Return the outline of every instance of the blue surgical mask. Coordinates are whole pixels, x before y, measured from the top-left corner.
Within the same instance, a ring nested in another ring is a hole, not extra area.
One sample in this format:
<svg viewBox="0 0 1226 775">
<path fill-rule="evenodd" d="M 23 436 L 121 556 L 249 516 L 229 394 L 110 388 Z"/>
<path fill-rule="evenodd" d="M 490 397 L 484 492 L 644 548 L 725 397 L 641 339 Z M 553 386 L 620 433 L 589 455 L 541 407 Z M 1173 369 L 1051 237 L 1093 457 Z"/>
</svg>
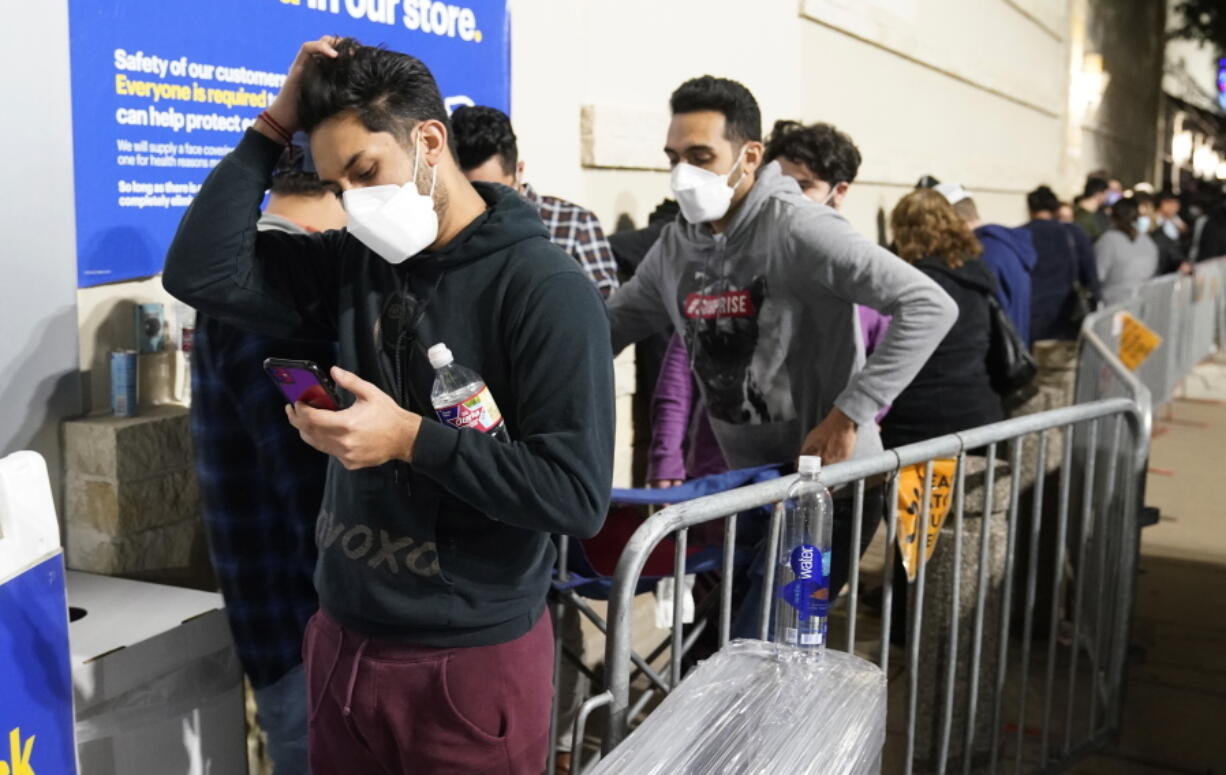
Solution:
<svg viewBox="0 0 1226 775">
<path fill-rule="evenodd" d="M 1139 216 L 1135 222 L 1135 226 L 1139 234 L 1147 234 L 1149 233 L 1152 221 L 1150 216 L 1144 215 L 1146 216 Z"/>
</svg>

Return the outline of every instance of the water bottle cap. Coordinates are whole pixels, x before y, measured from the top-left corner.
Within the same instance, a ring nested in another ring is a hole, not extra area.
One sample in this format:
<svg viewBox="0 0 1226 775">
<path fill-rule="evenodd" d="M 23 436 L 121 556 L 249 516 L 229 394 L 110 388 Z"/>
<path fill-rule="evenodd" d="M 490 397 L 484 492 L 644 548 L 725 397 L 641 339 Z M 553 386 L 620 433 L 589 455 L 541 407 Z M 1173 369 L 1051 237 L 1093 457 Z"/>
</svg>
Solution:
<svg viewBox="0 0 1226 775">
<path fill-rule="evenodd" d="M 439 343 L 429 348 L 427 353 L 430 364 L 435 369 L 439 369 L 451 365 L 454 361 L 453 355 L 449 348 L 443 343 Z"/>
<path fill-rule="evenodd" d="M 798 464 L 798 471 L 802 474 L 817 474 L 821 472 L 822 464 L 822 460 L 820 456 L 800 456 Z"/>
</svg>

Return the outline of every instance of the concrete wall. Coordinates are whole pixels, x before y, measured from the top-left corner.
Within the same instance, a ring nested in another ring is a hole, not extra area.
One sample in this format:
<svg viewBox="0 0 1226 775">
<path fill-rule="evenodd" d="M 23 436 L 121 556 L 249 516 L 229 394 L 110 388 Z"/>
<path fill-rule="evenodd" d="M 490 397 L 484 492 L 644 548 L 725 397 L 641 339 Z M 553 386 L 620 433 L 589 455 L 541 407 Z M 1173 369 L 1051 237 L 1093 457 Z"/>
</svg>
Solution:
<svg viewBox="0 0 1226 775">
<path fill-rule="evenodd" d="M 529 180 L 540 190 L 574 199 L 593 208 L 609 227 L 624 213 L 641 225 L 652 207 L 669 193 L 664 172 L 624 167 L 665 166 L 662 148 L 669 93 L 688 77 L 708 73 L 739 79 L 758 96 L 767 130 L 776 118 L 831 121 L 853 135 L 864 157 L 860 183 L 846 202 L 846 215 L 865 233 L 876 234 L 879 220 L 924 172 L 965 183 L 975 191 L 985 218 L 1014 224 L 1024 218 L 1024 192 L 1041 182 L 1057 183 L 1062 162 L 1067 80 L 1067 24 L 1063 0 L 775 0 L 747 5 L 737 0 L 706 0 L 702 3 L 617 2 L 575 3 L 568 0 L 512 0 L 512 112 Z M 599 116 L 627 113 L 631 121 L 594 121 L 616 137 L 596 135 L 598 166 L 582 166 L 581 116 L 585 107 Z"/>
<path fill-rule="evenodd" d="M 1103 72 L 1108 76 L 1099 105 L 1079 114 L 1075 106 L 1071 113 L 1075 120 L 1080 119 L 1080 133 L 1073 132 L 1069 139 L 1070 177 L 1083 180 L 1086 172 L 1103 168 L 1122 180 L 1126 187 L 1141 181 L 1157 181 L 1157 149 L 1162 107 L 1161 94 L 1167 4 L 1153 0 L 1071 0 L 1076 9 L 1073 28 L 1074 55 L 1070 64 L 1075 76 L 1077 68 L 1095 69 L 1085 58 L 1076 56 L 1078 46 L 1087 56 L 1101 55 Z"/>
<path fill-rule="evenodd" d="M 669 93 L 686 78 L 705 73 L 736 77 L 756 93 L 767 130 L 776 118 L 831 121 L 852 134 L 865 158 L 858 185 L 845 204 L 845 213 L 863 232 L 875 235 L 896 201 L 925 173 L 962 182 L 973 190 L 985 218 L 1012 224 L 1025 218 L 1023 194 L 1040 182 L 1056 183 L 1061 162 L 1067 82 L 1064 0 L 767 0 L 750 7 L 737 0 L 662 3 L 651 0 L 576 3 L 571 0 L 512 0 L 512 111 L 529 180 L 542 191 L 570 198 L 594 209 L 610 231 L 624 214 L 641 226 L 651 209 L 669 194 L 663 145 Z M 170 301 L 156 280 L 98 287 L 80 291 L 81 357 L 89 408 L 102 412 L 107 406 L 106 352 L 127 345 L 131 302 Z M 586 108 L 598 153 L 584 165 L 583 116 Z"/>
<path fill-rule="evenodd" d="M 831 121 L 853 135 L 865 157 L 859 181 L 845 205 L 847 217 L 865 233 L 878 236 L 892 206 L 924 172 L 968 185 L 987 220 L 1014 224 L 1024 219 L 1024 193 L 1043 181 L 1070 195 L 1089 169 L 1105 164 L 1126 177 L 1148 177 L 1157 127 L 1158 83 L 1162 4 L 1144 0 L 793 0 L 660 2 L 656 0 L 512 0 L 512 110 L 529 179 L 539 190 L 573 199 L 594 209 L 611 231 L 620 218 L 641 225 L 652 208 L 669 193 L 663 146 L 668 95 L 685 79 L 705 72 L 737 78 L 755 92 L 768 129 L 776 118 Z M 55 456 L 56 421 L 81 406 L 74 368 L 83 369 L 86 411 L 107 411 L 107 351 L 131 345 L 131 303 L 169 300 L 156 278 L 75 291 L 66 12 L 62 4 L 23 4 L 19 35 L 3 54 L 18 71 L 38 61 L 38 78 L 10 83 L 7 102 L 23 120 L 4 123 L 0 136 L 15 172 L 1 209 L 6 226 L 3 319 L 0 448 L 35 445 Z M 1073 94 L 1086 52 L 1102 52 L 1111 79 L 1097 112 L 1083 111 Z"/>
<path fill-rule="evenodd" d="M 80 411 L 78 368 L 75 249 L 66 3 L 21 3 L 14 12 L 6 13 L 9 28 L 16 31 L 0 50 L 0 71 L 24 76 L 5 78 L 5 120 L 0 121 L 0 148 L 4 149 L 6 177 L 0 208 L 0 329 L 0 456 L 22 449 L 34 449 L 47 457 L 53 480 L 58 483 L 62 466 L 59 421 Z"/>
</svg>

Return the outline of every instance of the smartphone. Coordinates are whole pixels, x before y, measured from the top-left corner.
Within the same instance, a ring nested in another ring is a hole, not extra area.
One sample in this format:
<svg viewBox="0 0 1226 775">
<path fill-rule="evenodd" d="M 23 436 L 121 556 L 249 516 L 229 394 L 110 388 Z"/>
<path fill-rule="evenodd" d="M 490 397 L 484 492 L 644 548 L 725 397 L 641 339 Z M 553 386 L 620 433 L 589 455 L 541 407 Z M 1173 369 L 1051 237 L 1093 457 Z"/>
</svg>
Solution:
<svg viewBox="0 0 1226 775">
<path fill-rule="evenodd" d="M 329 376 L 316 364 L 310 361 L 272 358 L 267 358 L 263 365 L 266 372 L 289 403 L 302 401 L 315 408 L 334 411 L 340 409 L 340 401 L 335 385 Z"/>
</svg>

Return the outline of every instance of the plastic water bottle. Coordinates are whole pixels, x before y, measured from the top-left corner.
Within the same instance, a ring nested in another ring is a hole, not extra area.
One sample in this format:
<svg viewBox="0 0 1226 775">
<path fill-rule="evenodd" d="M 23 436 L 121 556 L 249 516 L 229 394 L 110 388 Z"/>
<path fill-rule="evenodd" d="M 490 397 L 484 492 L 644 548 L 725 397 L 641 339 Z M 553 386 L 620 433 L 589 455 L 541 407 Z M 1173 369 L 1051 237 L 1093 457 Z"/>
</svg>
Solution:
<svg viewBox="0 0 1226 775">
<path fill-rule="evenodd" d="M 428 358 L 436 373 L 431 395 L 432 404 L 440 421 L 458 428 L 470 428 L 489 435 L 500 441 L 509 442 L 510 438 L 501 413 L 482 378 L 470 369 L 455 363 L 452 352 L 445 344 L 439 343 L 428 349 Z"/>
<path fill-rule="evenodd" d="M 820 481 L 821 457 L 802 456 L 799 460 L 799 478 L 790 489 L 785 503 L 776 575 L 775 642 L 808 649 L 825 647 L 827 639 L 827 621 L 831 603 L 829 582 L 831 561 L 833 503 L 830 493 Z"/>
</svg>

